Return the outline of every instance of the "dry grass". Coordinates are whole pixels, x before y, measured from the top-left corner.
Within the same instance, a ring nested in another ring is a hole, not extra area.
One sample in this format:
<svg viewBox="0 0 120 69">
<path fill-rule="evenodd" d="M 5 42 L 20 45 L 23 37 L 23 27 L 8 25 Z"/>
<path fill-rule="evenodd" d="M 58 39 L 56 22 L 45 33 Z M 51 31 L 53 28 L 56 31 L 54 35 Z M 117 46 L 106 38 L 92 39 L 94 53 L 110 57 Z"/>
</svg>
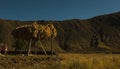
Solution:
<svg viewBox="0 0 120 69">
<path fill-rule="evenodd" d="M 39 56 L 35 55 L 30 57 L 24 56 L 6 56 L 2 57 L 1 55 L 0 60 L 1 65 L 6 65 L 7 66 L 5 67 L 9 67 L 9 68 L 5 68 L 1 66 L 0 65 L 0 69 L 120 69 L 120 54 L 74 54 L 69 53 L 65 54 L 61 54 L 59 55 L 59 59 L 56 59 L 55 56 L 51 58 L 53 58 L 53 60 L 48 60 L 50 59 L 44 60 L 46 57 L 41 55 L 37 55 Z M 13 63 L 13 59 L 17 62 L 15 63 L 14 61 Z M 5 61 L 10 63 L 10 64 L 4 62 Z M 2 64 L 3 62 L 4 64 Z M 7 65 L 5 64 L 7 64 L 9 65 Z M 20 62 L 21 61 L 23 62 Z"/>
<path fill-rule="evenodd" d="M 60 54 L 60 57 L 63 58 L 63 61 L 61 61 L 61 69 L 120 69 L 120 55 L 118 54 Z"/>
</svg>

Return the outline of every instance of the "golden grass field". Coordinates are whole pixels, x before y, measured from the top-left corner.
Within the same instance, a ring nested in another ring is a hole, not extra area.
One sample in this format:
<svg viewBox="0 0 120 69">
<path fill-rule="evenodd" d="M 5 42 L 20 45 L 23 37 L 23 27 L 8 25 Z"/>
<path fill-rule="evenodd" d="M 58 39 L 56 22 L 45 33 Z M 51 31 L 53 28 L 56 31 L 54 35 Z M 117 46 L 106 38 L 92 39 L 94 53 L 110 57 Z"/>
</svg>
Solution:
<svg viewBox="0 0 120 69">
<path fill-rule="evenodd" d="M 60 57 L 63 58 L 63 61 L 61 61 L 61 69 L 120 69 L 120 54 L 60 54 Z"/>
<path fill-rule="evenodd" d="M 120 69 L 120 54 L 76 54 L 66 53 L 62 53 L 64 54 L 59 54 L 58 59 L 56 59 L 56 56 L 52 57 L 53 60 L 46 58 L 48 59 L 42 59 L 47 57 L 42 55 L 25 56 L 0 56 L 0 64 L 1 65 L 2 62 L 1 63 L 1 61 L 5 61 L 7 62 L 8 60 L 9 65 L 12 65 L 10 66 L 6 66 L 5 68 L 1 66 L 0 66 L 1 67 L 0 69 Z M 13 64 L 13 58 L 15 62 L 16 61 L 17 62 Z M 51 57 L 49 56 L 48 56 L 49 58 Z M 7 64 L 3 65 L 5 66 Z M 3 59 L 4 58 L 6 59 Z M 4 62 L 3 62 L 4 63 L 6 62 Z M 10 68 L 7 68 L 8 67 Z"/>
</svg>

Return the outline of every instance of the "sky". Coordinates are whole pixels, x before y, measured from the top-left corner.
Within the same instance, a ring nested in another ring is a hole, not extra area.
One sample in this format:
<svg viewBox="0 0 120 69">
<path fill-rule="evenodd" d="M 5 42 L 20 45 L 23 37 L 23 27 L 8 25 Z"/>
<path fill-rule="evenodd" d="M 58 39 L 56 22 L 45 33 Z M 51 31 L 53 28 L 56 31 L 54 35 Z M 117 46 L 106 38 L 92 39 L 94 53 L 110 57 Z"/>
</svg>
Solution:
<svg viewBox="0 0 120 69">
<path fill-rule="evenodd" d="M 76 19 L 86 19 L 100 15 L 113 13 L 116 12 L 120 12 L 120 0 L 0 0 L 0 18 L 4 19 L 19 20 L 59 20 Z"/>
</svg>

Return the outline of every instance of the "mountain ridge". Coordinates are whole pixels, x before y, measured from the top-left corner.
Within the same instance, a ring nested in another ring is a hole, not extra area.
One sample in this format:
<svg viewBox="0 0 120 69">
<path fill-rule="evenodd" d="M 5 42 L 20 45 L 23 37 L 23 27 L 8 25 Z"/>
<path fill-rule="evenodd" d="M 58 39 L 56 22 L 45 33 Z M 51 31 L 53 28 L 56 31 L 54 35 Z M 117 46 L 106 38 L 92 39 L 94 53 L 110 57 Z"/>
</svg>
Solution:
<svg viewBox="0 0 120 69">
<path fill-rule="evenodd" d="M 92 52 L 99 51 L 103 52 L 108 51 L 110 52 L 117 51 L 119 52 L 120 50 L 120 12 L 116 12 L 118 13 L 115 13 L 104 15 L 99 16 L 84 20 L 76 19 L 67 20 L 61 21 L 47 21 L 41 20 L 43 21 L 37 21 L 38 24 L 42 24 L 53 23 L 58 32 L 58 36 L 54 39 L 53 44 L 53 45 L 56 50 L 63 51 L 61 50 L 68 52 L 77 52 L 88 51 Z M 26 24 L 30 24 L 34 21 L 26 21 L 12 20 L 8 20 L 0 19 L 0 43 L 7 43 L 12 49 L 12 45 L 14 45 L 14 41 L 15 41 L 12 35 L 11 34 L 12 31 L 15 27 Z M 48 39 L 46 43 L 44 42 L 47 40 L 43 41 L 43 44 L 46 45 L 46 48 L 50 49 L 50 42 Z"/>
</svg>

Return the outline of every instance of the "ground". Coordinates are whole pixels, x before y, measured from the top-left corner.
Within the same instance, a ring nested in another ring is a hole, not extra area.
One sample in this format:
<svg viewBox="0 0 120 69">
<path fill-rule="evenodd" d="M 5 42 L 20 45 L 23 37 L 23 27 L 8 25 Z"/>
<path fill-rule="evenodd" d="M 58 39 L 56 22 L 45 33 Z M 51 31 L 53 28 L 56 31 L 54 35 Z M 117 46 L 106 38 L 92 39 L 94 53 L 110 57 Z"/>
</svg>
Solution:
<svg viewBox="0 0 120 69">
<path fill-rule="evenodd" d="M 0 56 L 0 69 L 120 69 L 120 54 L 80 54 L 66 53 L 63 53 L 59 54 L 59 56 L 55 56 L 51 57 L 49 54 L 49 56 L 41 55 L 33 55 L 29 56 L 19 55 L 4 55 Z"/>
</svg>

